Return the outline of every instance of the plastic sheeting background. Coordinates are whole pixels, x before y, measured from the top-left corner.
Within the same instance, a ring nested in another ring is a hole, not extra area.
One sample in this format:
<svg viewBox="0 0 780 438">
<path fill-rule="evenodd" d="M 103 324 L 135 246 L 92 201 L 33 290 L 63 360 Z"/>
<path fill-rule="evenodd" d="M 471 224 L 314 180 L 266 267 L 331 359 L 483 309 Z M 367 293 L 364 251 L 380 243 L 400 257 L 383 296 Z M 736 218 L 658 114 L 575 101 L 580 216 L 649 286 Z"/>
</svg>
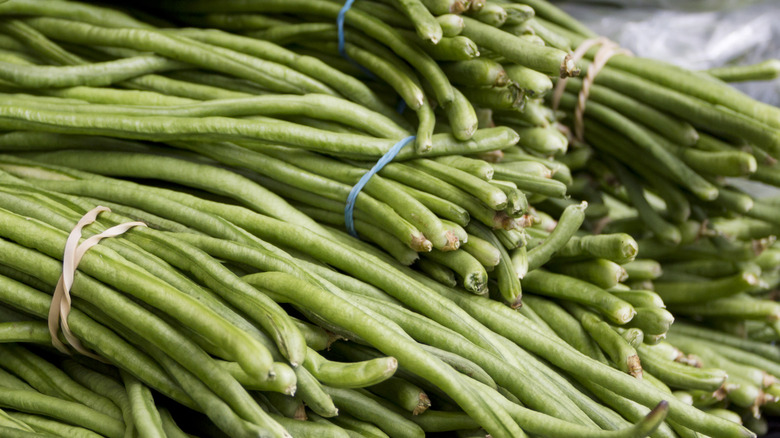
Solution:
<svg viewBox="0 0 780 438">
<path fill-rule="evenodd" d="M 560 6 L 599 34 L 609 37 L 639 56 L 665 60 L 692 69 L 702 69 L 731 64 L 751 64 L 771 58 L 780 58 L 780 0 L 569 0 L 557 2 Z M 734 85 L 758 100 L 780 106 L 780 78 L 770 82 L 741 83 Z"/>
</svg>

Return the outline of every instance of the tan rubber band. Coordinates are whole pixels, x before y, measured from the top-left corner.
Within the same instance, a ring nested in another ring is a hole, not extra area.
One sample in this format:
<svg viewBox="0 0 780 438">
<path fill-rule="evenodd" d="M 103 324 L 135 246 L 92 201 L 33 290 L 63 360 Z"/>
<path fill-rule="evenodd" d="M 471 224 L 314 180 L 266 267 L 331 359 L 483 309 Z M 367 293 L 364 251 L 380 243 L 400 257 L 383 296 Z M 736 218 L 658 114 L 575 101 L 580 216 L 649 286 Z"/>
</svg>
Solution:
<svg viewBox="0 0 780 438">
<path fill-rule="evenodd" d="M 57 338 L 60 327 L 64 337 L 75 350 L 82 354 L 102 361 L 101 357 L 88 350 L 75 336 L 70 329 L 67 319 L 71 309 L 70 289 L 72 287 L 77 267 L 84 254 L 92 247 L 96 245 L 104 238 L 117 237 L 135 226 L 147 226 L 142 222 L 129 222 L 112 227 L 99 234 L 90 237 L 78 245 L 84 227 L 96 221 L 97 217 L 101 212 L 110 211 L 108 207 L 98 206 L 84 215 L 72 230 L 66 242 L 63 258 L 63 272 L 58 282 L 53 295 L 48 317 L 48 324 L 53 346 L 63 353 L 70 354 L 69 349 Z"/>
<path fill-rule="evenodd" d="M 572 61 L 579 62 L 592 47 L 599 45 L 601 46 L 594 57 L 585 77 L 582 81 L 582 86 L 578 95 L 577 104 L 574 111 L 574 132 L 575 138 L 581 142 L 584 141 L 584 115 L 585 109 L 591 88 L 599 72 L 604 68 L 611 57 L 619 54 L 632 55 L 630 51 L 619 47 L 619 45 L 605 37 L 600 37 L 586 40 L 572 53 Z M 568 78 L 563 78 L 558 80 L 552 98 L 552 105 L 554 110 L 557 110 L 567 82 Z"/>
</svg>

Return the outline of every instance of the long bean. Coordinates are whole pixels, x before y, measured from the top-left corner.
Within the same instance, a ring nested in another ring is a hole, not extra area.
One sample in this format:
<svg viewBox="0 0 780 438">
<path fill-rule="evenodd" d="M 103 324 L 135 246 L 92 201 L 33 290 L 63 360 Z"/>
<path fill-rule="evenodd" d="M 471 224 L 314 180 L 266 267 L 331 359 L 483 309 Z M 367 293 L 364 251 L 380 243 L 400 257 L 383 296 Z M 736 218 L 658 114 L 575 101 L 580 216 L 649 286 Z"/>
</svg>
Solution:
<svg viewBox="0 0 780 438">
<path fill-rule="evenodd" d="M 156 408 L 152 394 L 146 386 L 132 376 L 126 373 L 122 373 L 122 378 L 125 384 L 132 412 L 133 421 L 137 431 L 144 436 L 157 438 L 167 436 L 164 432 L 160 415 Z"/>
<path fill-rule="evenodd" d="M 148 339 L 164 347 L 163 339 L 177 339 L 178 349 L 171 351 L 181 362 L 194 371 L 218 393 L 239 411 L 250 417 L 254 416 L 256 407 L 244 390 L 228 374 L 217 367 L 203 352 L 193 345 L 191 341 L 157 319 L 132 301 L 86 276 L 76 273 L 73 291 L 74 296 L 86 296 L 92 301 L 118 315 L 125 324 L 132 325 L 133 329 L 147 334 Z M 3 240 L 0 244 L 7 249 L 2 254 L 13 254 L 14 258 L 4 258 L 3 263 L 19 268 L 37 266 L 37 275 L 46 275 L 47 281 L 54 285 L 61 272 L 61 267 L 57 268 L 58 263 L 38 253 Z M 174 390 L 168 390 L 176 399 L 189 406 L 194 405 L 191 399 Z M 142 370 L 138 376 L 144 376 L 149 372 Z"/>
<path fill-rule="evenodd" d="M 89 347 L 93 348 L 104 357 L 111 358 L 125 367 L 168 396 L 188 406 L 192 403 L 150 358 L 104 327 L 98 324 L 78 309 L 73 309 L 69 317 L 69 324 L 74 333 Z M 12 280 L 7 277 L 0 276 L 0 282 L 3 286 L 2 290 L 7 292 L 2 295 L 1 300 L 14 306 L 42 317 L 47 317 L 50 304 L 50 299 L 47 294 L 32 289 Z"/>
<path fill-rule="evenodd" d="M 7 388 L 0 392 L 0 406 L 35 414 L 41 414 L 90 429 L 100 434 L 113 438 L 120 438 L 124 436 L 124 426 L 122 422 L 78 403 L 63 400 L 35 392 Z"/>
<path fill-rule="evenodd" d="M 146 272 L 130 264 L 126 263 L 103 247 L 96 247 L 84 256 L 81 265 L 86 272 L 98 273 L 98 278 L 108 279 L 109 283 L 116 282 L 115 278 L 107 277 L 108 273 L 117 273 L 122 272 L 135 274 L 134 280 L 128 278 L 123 281 L 124 290 L 133 291 L 146 297 L 179 317 L 181 321 L 186 321 L 191 324 L 196 320 L 192 312 L 194 308 L 202 308 L 202 315 L 207 315 L 211 322 L 204 325 L 205 333 L 211 332 L 217 336 L 214 340 L 225 337 L 225 332 L 216 332 L 217 325 L 241 338 L 247 339 L 245 335 L 227 326 L 224 321 L 212 318 L 213 313 L 192 299 L 181 294 L 167 284 L 154 279 Z M 3 219 L 6 223 L 6 236 L 14 236 L 15 240 L 24 242 L 31 246 L 36 246 L 54 256 L 61 256 L 63 232 L 27 222 L 15 224 L 14 215 L 3 210 Z M 270 359 L 266 349 L 259 348 L 254 340 L 247 343 L 224 339 L 225 345 L 233 345 L 237 350 L 238 357 L 244 357 L 246 361 L 247 371 L 262 377 L 267 371 L 267 366 L 259 360 L 264 355 Z M 37 239 L 31 240 L 23 237 L 24 230 L 34 228 Z M 48 239 L 48 243 L 42 240 L 45 235 Z M 171 301 L 176 296 L 177 305 Z M 101 253 L 102 257 L 96 257 L 95 253 Z M 162 295 L 167 290 L 168 297 Z M 251 364 L 248 358 L 251 354 L 252 359 Z"/>
<path fill-rule="evenodd" d="M 474 40 L 478 45 L 483 46 L 503 55 L 509 60 L 549 75 L 565 77 L 573 75 L 575 70 L 574 64 L 565 52 L 557 49 L 532 45 L 513 35 L 468 17 L 464 17 L 465 27 L 462 34 Z"/>
<path fill-rule="evenodd" d="M 31 427 L 37 432 L 43 434 L 48 434 L 45 436 L 66 436 L 76 438 L 99 438 L 101 435 L 84 428 L 72 426 L 68 424 L 49 419 L 43 416 L 33 415 L 20 412 L 10 412 L 9 416 Z"/>
<path fill-rule="evenodd" d="M 119 409 L 108 399 L 85 388 L 68 377 L 62 370 L 22 347 L 13 344 L 9 345 L 0 345 L 0 350 L 7 358 L 3 360 L 3 366 L 23 378 L 40 392 L 50 396 L 57 397 L 82 404 L 115 419 L 121 419 L 122 415 Z"/>
<path fill-rule="evenodd" d="M 440 387 L 445 388 L 450 395 L 489 424 L 495 425 L 486 427 L 512 428 L 517 427 L 509 424 L 497 422 L 499 413 L 485 416 L 481 411 L 485 408 L 474 401 L 476 400 L 464 398 L 459 391 L 460 387 L 453 386 L 454 378 L 447 375 L 439 365 L 438 359 L 434 359 L 422 351 L 416 352 L 411 356 L 409 351 L 420 347 L 415 347 L 407 341 L 400 342 L 403 338 L 390 337 L 391 332 L 382 330 L 379 336 L 379 327 L 372 326 L 356 327 L 357 321 L 367 318 L 357 313 L 359 312 L 343 299 L 337 306 L 333 306 L 334 296 L 327 297 L 310 285 L 292 277 L 279 273 L 264 273 L 246 277 L 247 281 L 261 288 L 284 294 L 295 302 L 300 304 L 302 300 L 295 295 L 306 291 L 306 299 L 307 305 L 313 305 L 313 298 L 320 302 L 317 306 L 320 315 L 330 306 L 334 310 L 338 309 L 338 314 L 329 311 L 329 318 L 348 329 L 358 333 L 375 345 L 380 345 L 407 367 L 417 368 L 427 376 L 429 380 L 435 380 Z M 349 308 L 351 315 L 346 315 Z M 328 302 L 322 299 L 328 297 Z"/>
</svg>

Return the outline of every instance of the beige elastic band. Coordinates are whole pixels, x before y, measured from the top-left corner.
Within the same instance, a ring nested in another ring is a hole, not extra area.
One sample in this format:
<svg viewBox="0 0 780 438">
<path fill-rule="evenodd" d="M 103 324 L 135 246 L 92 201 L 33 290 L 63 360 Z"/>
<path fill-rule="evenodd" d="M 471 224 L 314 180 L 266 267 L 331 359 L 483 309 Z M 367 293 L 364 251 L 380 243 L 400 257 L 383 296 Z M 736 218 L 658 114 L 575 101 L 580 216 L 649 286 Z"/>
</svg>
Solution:
<svg viewBox="0 0 780 438">
<path fill-rule="evenodd" d="M 584 141 L 584 113 L 586 104 L 589 97 L 590 91 L 597 75 L 604 67 L 611 57 L 619 54 L 632 55 L 630 51 L 619 47 L 619 45 L 605 37 L 600 37 L 586 40 L 572 53 L 572 59 L 575 63 L 581 60 L 589 49 L 597 45 L 601 46 L 594 57 L 585 77 L 582 81 L 582 86 L 578 96 L 577 104 L 574 113 L 574 130 L 575 138 L 580 141 Z M 560 100 L 565 90 L 566 83 L 569 78 L 563 78 L 558 80 L 554 91 L 552 104 L 554 111 L 558 109 Z"/>
<path fill-rule="evenodd" d="M 79 245 L 78 243 L 82 235 L 82 229 L 86 226 L 93 223 L 101 212 L 110 211 L 108 207 L 98 206 L 84 215 L 72 230 L 66 242 L 63 258 L 63 272 L 58 282 L 53 295 L 48 317 L 48 324 L 53 346 L 63 353 L 70 354 L 69 349 L 58 339 L 58 333 L 60 326 L 64 336 L 73 348 L 82 354 L 102 361 L 102 358 L 91 352 L 77 339 L 70 329 L 67 321 L 71 306 L 70 290 L 73 284 L 75 274 L 78 264 L 86 252 L 104 238 L 115 237 L 136 226 L 147 226 L 142 222 L 129 222 L 112 227 L 99 234 L 92 236 Z"/>
</svg>

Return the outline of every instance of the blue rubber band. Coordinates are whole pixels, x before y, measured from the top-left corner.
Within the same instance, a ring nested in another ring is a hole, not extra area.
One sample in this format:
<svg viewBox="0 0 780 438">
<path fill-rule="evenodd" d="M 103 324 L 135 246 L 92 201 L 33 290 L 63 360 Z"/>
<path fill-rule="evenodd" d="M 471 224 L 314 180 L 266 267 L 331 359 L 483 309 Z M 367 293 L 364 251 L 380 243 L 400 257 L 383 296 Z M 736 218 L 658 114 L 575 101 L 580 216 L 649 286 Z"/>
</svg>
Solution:
<svg viewBox="0 0 780 438">
<path fill-rule="evenodd" d="M 340 55 L 365 73 L 370 79 L 376 79 L 376 76 L 371 71 L 348 56 L 345 46 L 345 34 L 344 30 L 345 16 L 353 4 L 355 0 L 346 0 L 339 12 L 337 18 L 338 40 L 338 51 Z"/>
<path fill-rule="evenodd" d="M 338 37 L 338 50 L 341 56 L 347 59 L 349 59 L 348 55 L 346 54 L 345 45 L 344 24 L 346 12 L 350 9 L 355 0 L 346 0 L 343 6 L 340 10 L 337 17 Z"/>
<path fill-rule="evenodd" d="M 364 174 L 358 182 L 352 188 L 348 196 L 344 211 L 345 215 L 345 223 L 348 233 L 355 237 L 359 237 L 354 226 L 353 214 L 355 202 L 357 197 L 360 192 L 368 182 L 372 176 L 379 172 L 382 168 L 392 161 L 405 146 L 415 140 L 417 136 L 410 136 L 401 140 L 397 143 L 384 155 L 376 163 L 368 172 Z"/>
</svg>

